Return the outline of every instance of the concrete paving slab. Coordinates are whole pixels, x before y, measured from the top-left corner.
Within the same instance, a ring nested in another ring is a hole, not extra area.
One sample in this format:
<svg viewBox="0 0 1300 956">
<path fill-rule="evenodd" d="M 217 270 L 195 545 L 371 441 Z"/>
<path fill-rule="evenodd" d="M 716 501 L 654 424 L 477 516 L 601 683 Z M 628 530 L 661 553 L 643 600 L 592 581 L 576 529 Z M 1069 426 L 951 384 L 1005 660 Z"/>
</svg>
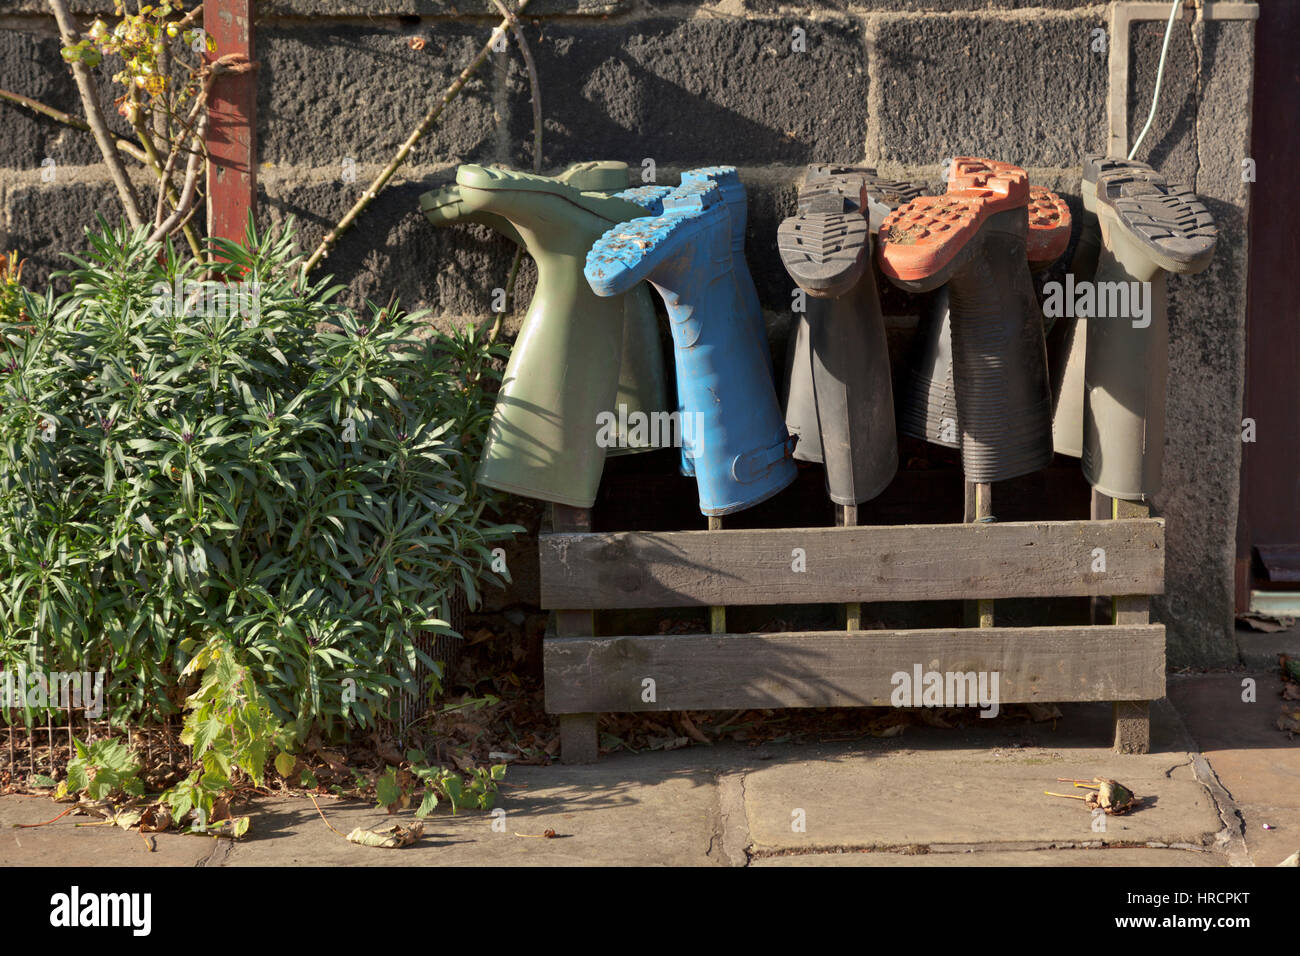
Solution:
<svg viewBox="0 0 1300 956">
<path fill-rule="evenodd" d="M 29 829 L 15 829 L 14 824 L 31 824 L 49 820 L 68 807 L 43 796 L 7 796 L 0 799 L 0 866 L 57 866 L 80 867 L 100 865 L 131 866 L 196 866 L 212 857 L 221 848 L 216 838 L 165 833 L 153 835 L 156 849 L 151 853 L 142 835 L 112 826 L 77 827 L 78 823 L 95 822 L 96 817 L 69 815 L 47 826 Z"/>
<path fill-rule="evenodd" d="M 1244 823 L 1244 838 L 1251 861 L 1256 866 L 1275 866 L 1292 854 L 1300 850 L 1300 810 L 1292 807 L 1265 807 L 1253 806 L 1239 807 Z M 1269 824 L 1270 830 L 1264 830 L 1264 824 Z"/>
<path fill-rule="evenodd" d="M 1168 695 L 1184 720 L 1194 740 L 1237 805 L 1300 808 L 1300 737 L 1291 739 L 1274 725 L 1280 709 L 1281 680 L 1274 672 L 1233 672 L 1170 678 Z M 1242 702 L 1243 679 L 1255 680 L 1255 702 Z"/>
<path fill-rule="evenodd" d="M 631 780 L 619 761 L 590 767 L 515 768 L 509 773 L 510 784 L 527 784 L 526 789 L 508 789 L 499 804 L 505 817 L 467 810 L 454 817 L 440 810 L 424 820 L 425 835 L 417 844 L 397 851 L 356 846 L 329 830 L 309 801 L 301 798 L 271 798 L 257 802 L 252 832 L 221 861 L 223 865 L 434 866 L 717 865 L 709 851 L 716 846 L 719 816 L 714 775 L 675 767 L 660 768 L 654 760 Z M 374 828 L 417 822 L 411 810 L 389 815 L 369 804 L 328 799 L 319 801 L 332 826 L 346 834 L 355 826 Z M 548 839 L 514 834 L 541 834 L 552 828 L 557 837 Z"/>
<path fill-rule="evenodd" d="M 1223 857 L 1211 852 L 1168 849 L 1108 847 L 1103 849 L 1033 850 L 1006 851 L 984 850 L 961 853 L 933 853 L 913 855 L 889 852 L 849 852 L 833 854 L 798 854 L 755 858 L 750 865 L 757 867 L 975 867 L 994 866 L 1017 867 L 1221 867 L 1227 865 Z"/>
<path fill-rule="evenodd" d="M 1097 750 L 1060 753 L 1033 750 L 1018 760 L 1000 759 L 979 751 L 878 756 L 873 754 L 847 755 L 838 760 L 779 765 L 750 774 L 744 782 L 751 840 L 757 850 L 851 847 L 880 848 L 935 844 L 1137 842 L 1208 844 L 1221 825 L 1208 791 L 1195 780 L 1188 760 L 1165 755 L 1120 755 Z M 1117 779 L 1148 801 L 1143 808 L 1123 817 L 1105 817 L 1105 832 L 1094 832 L 1092 817 L 1081 801 L 1044 796 L 1044 791 L 1083 793 L 1057 781 L 1058 776 L 1091 780 L 1095 775 Z"/>
</svg>

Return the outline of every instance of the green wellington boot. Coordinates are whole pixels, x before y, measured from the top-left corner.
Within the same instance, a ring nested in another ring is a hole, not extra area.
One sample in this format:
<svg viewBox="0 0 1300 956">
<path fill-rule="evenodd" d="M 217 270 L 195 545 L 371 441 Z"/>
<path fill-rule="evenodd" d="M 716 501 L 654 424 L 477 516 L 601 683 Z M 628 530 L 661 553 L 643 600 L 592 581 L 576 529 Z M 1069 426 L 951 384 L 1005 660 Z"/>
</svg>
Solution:
<svg viewBox="0 0 1300 956">
<path fill-rule="evenodd" d="M 588 250 L 613 225 L 642 216 L 641 206 L 598 193 L 584 192 L 558 179 L 468 164 L 457 171 L 457 184 L 465 210 L 472 214 L 493 214 L 508 220 L 538 267 L 538 283 L 506 369 L 477 474 L 480 482 L 496 489 L 576 507 L 589 507 L 594 503 L 606 454 L 617 443 L 618 399 L 625 324 L 623 296 L 602 297 L 594 295 L 582 274 Z"/>
<path fill-rule="evenodd" d="M 1053 437 L 1056 453 L 1081 458 L 1083 447 L 1084 365 L 1088 321 L 1086 317 L 1068 315 L 1058 317 L 1047 339 L 1054 406 L 1053 419 Z M 1066 281 L 1066 298 L 1072 299 L 1074 285 L 1082 286 L 1094 282 L 1102 245 L 1101 232 L 1096 209 L 1096 188 L 1099 177 L 1122 170 L 1139 177 L 1160 176 L 1150 166 L 1139 161 L 1107 158 L 1098 154 L 1084 155 L 1080 191 L 1083 210 L 1080 235 Z"/>
<path fill-rule="evenodd" d="M 1097 179 L 1095 205 L 1103 241 L 1095 277 L 1096 303 L 1103 302 L 1102 289 L 1108 290 L 1104 317 L 1096 308 L 1088 327 L 1085 355 L 1082 471 L 1092 487 L 1113 498 L 1148 502 L 1161 488 L 1163 456 L 1168 345 L 1166 273 L 1194 274 L 1207 268 L 1214 254 L 1218 233 L 1208 210 L 1187 187 L 1168 183 L 1159 174 L 1121 169 Z"/>
<path fill-rule="evenodd" d="M 659 335 L 659 324 L 648 285 L 642 283 L 624 296 L 624 338 L 618 393 L 615 409 L 626 409 L 627 416 L 615 416 L 616 443 L 606 451 L 610 456 L 653 450 L 652 430 L 627 428 L 629 421 L 635 423 L 640 417 L 666 411 L 667 387 Z M 519 245 L 524 245 L 517 231 L 504 217 L 490 213 L 469 213 L 462 202 L 458 185 L 450 185 L 423 194 L 420 198 L 422 212 L 433 225 L 442 226 L 460 222 L 474 222 L 489 226 Z M 627 188 L 628 164 L 618 161 L 589 161 L 572 164 L 554 179 L 586 192 L 614 193 Z"/>
</svg>

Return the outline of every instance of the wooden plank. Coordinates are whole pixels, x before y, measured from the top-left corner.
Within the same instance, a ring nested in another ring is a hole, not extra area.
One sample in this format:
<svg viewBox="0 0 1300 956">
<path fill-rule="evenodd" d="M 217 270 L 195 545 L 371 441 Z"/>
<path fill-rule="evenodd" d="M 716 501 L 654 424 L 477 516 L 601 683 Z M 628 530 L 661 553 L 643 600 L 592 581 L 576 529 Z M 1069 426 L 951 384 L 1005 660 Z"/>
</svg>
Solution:
<svg viewBox="0 0 1300 956">
<path fill-rule="evenodd" d="M 889 706 L 894 688 L 893 675 L 921 665 L 924 671 L 997 674 L 999 702 L 1029 702 L 1153 700 L 1165 695 L 1164 626 L 1066 627 L 844 631 L 710 635 L 703 634 L 554 639 L 544 649 L 546 711 L 553 713 L 804 707 Z M 655 680 L 655 701 L 643 701 L 644 679 Z"/>
<path fill-rule="evenodd" d="M 224 74 L 214 79 L 209 100 L 210 121 L 205 140 L 209 157 L 207 181 L 207 222 L 209 236 L 243 242 L 248 214 L 255 206 L 257 188 L 256 175 L 256 70 L 238 74 Z M 203 26 L 216 48 L 204 56 L 209 62 L 229 54 L 243 54 L 255 62 L 253 16 L 250 0 L 205 0 Z"/>
<path fill-rule="evenodd" d="M 595 712 L 568 713 L 560 719 L 561 761 L 567 764 L 595 763 L 599 754 L 597 716 Z M 548 637 L 543 644 L 544 659 L 551 644 L 560 639 L 589 637 L 594 634 L 594 615 L 591 610 L 558 609 L 555 613 L 555 637 Z M 552 504 L 552 526 L 556 531 L 584 533 L 591 532 L 591 509 L 576 508 L 559 504 Z"/>
<path fill-rule="evenodd" d="M 1164 520 L 1084 521 L 675 532 L 630 532 L 541 535 L 540 589 L 543 608 L 659 608 L 718 605 L 756 605 L 1101 595 L 1162 593 L 1164 572 Z M 1106 549 L 1106 571 L 1093 572 L 1093 548 Z M 803 561 L 793 560 L 801 548 Z"/>
</svg>

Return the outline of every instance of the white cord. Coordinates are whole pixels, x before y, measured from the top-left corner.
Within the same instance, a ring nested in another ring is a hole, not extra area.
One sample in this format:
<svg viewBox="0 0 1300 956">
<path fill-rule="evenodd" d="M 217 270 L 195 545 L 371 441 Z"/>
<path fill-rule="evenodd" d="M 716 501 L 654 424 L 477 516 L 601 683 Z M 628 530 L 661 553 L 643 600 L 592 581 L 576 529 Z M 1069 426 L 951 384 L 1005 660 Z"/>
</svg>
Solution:
<svg viewBox="0 0 1300 956">
<path fill-rule="evenodd" d="M 1156 114 L 1162 82 L 1167 52 L 1175 19 L 1183 0 L 1173 0 L 1169 18 L 1166 29 L 1156 76 L 1151 107 L 1146 123 L 1129 153 L 1127 158 L 1132 160 L 1151 126 Z"/>
</svg>

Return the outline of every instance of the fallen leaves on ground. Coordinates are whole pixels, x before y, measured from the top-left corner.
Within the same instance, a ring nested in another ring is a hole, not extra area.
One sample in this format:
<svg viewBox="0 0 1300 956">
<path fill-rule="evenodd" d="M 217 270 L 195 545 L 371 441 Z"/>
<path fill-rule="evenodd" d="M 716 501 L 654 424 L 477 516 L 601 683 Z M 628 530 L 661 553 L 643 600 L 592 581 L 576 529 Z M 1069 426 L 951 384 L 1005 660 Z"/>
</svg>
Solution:
<svg viewBox="0 0 1300 956">
<path fill-rule="evenodd" d="M 356 827 L 345 837 L 348 841 L 359 845 L 380 848 L 399 848 L 412 845 L 423 835 L 423 825 L 416 823 L 409 827 L 396 824 L 378 830 Z"/>
</svg>

